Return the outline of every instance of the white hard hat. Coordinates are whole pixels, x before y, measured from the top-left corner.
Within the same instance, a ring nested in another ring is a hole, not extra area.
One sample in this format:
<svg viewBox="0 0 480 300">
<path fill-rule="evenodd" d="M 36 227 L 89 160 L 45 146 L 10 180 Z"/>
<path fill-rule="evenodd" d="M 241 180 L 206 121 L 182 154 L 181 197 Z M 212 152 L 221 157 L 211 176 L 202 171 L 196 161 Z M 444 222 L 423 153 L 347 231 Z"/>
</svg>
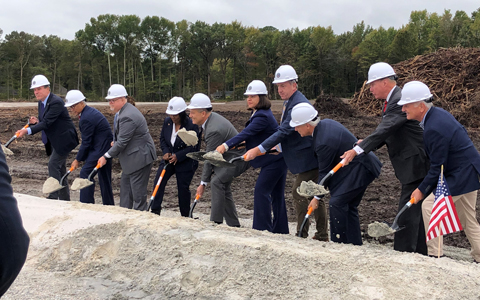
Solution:
<svg viewBox="0 0 480 300">
<path fill-rule="evenodd" d="M 300 103 L 296 105 L 292 108 L 291 115 L 291 120 L 289 124 L 292 127 L 294 127 L 302 125 L 307 123 L 315 118 L 318 114 L 318 112 L 311 104 L 307 103 Z"/>
<path fill-rule="evenodd" d="M 171 115 L 176 115 L 186 110 L 187 106 L 183 98 L 181 97 L 173 97 L 169 102 L 167 107 L 166 114 Z"/>
<path fill-rule="evenodd" d="M 125 97 L 129 95 L 128 94 L 124 86 L 120 84 L 113 84 L 108 90 L 107 96 L 104 98 L 108 100 L 117 98 L 121 97 Z"/>
<path fill-rule="evenodd" d="M 267 95 L 268 93 L 266 86 L 263 81 L 257 80 L 253 80 L 247 87 L 246 91 L 245 91 L 244 95 Z"/>
<path fill-rule="evenodd" d="M 77 90 L 71 90 L 67 92 L 65 99 L 65 107 L 69 107 L 80 102 L 85 100 L 85 97 L 81 91 Z"/>
<path fill-rule="evenodd" d="M 298 77 L 295 70 L 292 66 L 288 65 L 282 65 L 276 70 L 275 74 L 275 78 L 273 82 L 274 84 L 281 83 L 298 79 Z"/>
<path fill-rule="evenodd" d="M 370 66 L 368 73 L 368 79 L 367 84 L 369 84 L 374 81 L 381 79 L 382 79 L 396 75 L 394 70 L 393 69 L 388 63 L 383 62 L 379 62 Z"/>
<path fill-rule="evenodd" d="M 432 98 L 433 96 L 430 91 L 427 85 L 419 81 L 412 81 L 405 84 L 402 90 L 402 95 L 398 105 L 402 105 L 426 100 Z"/>
<path fill-rule="evenodd" d="M 195 109 L 206 108 L 210 108 L 212 107 L 210 99 L 208 96 L 202 93 L 195 93 L 190 100 L 190 105 L 187 106 L 188 109 Z"/>
<path fill-rule="evenodd" d="M 31 86 L 30 89 L 33 89 L 42 86 L 50 85 L 50 83 L 47 78 L 43 75 L 37 75 L 35 76 L 34 76 L 31 82 Z"/>
</svg>

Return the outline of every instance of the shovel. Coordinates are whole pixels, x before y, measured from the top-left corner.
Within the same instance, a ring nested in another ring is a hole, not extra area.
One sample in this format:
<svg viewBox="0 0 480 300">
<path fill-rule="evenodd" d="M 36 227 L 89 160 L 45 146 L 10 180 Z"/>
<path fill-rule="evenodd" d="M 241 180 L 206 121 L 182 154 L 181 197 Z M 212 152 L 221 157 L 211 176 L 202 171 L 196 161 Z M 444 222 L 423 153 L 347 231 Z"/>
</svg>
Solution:
<svg viewBox="0 0 480 300">
<path fill-rule="evenodd" d="M 99 168 L 100 170 L 101 166 L 100 164 L 97 164 L 93 170 L 92 170 L 87 179 L 80 178 L 76 178 L 72 184 L 71 189 L 74 190 L 79 190 L 90 186 L 94 184 L 93 180 L 92 182 L 93 177 L 97 174 Z"/>
<path fill-rule="evenodd" d="M 398 220 L 401 215 L 409 208 L 415 203 L 415 198 L 412 197 L 402 208 L 398 213 L 395 218 L 393 224 L 389 227 L 387 223 L 383 223 L 375 222 L 373 223 L 368 225 L 368 234 L 373 237 L 378 237 L 387 235 L 398 232 L 399 231 L 405 228 L 405 226 L 400 227 L 398 224 Z"/>
<path fill-rule="evenodd" d="M 44 193 L 48 194 L 49 193 L 53 193 L 62 189 L 66 187 L 68 183 L 64 185 L 64 182 L 67 177 L 74 169 L 72 166 L 62 177 L 59 181 L 50 176 L 44 184 Z"/>
<path fill-rule="evenodd" d="M 211 159 L 206 159 L 202 156 L 209 152 L 200 151 L 198 152 L 191 152 L 186 154 L 186 156 L 195 160 L 200 161 L 207 161 L 211 163 L 213 165 L 218 167 L 235 168 L 235 165 L 230 163 L 226 161 L 217 160 Z"/>
<path fill-rule="evenodd" d="M 154 201 L 154 199 L 158 190 L 162 180 L 166 172 L 166 169 L 169 164 L 169 162 L 167 161 L 165 161 L 165 164 L 158 180 L 156 186 L 150 199 L 150 202 L 147 211 L 150 211 L 152 205 Z"/>
<path fill-rule="evenodd" d="M 302 232 L 306 223 L 313 211 L 313 207 L 310 207 L 307 212 L 303 221 L 300 227 L 300 229 L 297 235 L 298 237 L 302 237 Z"/>
<path fill-rule="evenodd" d="M 197 194 L 196 195 L 195 199 L 190 209 L 189 214 L 189 218 L 193 218 L 193 211 L 196 205 L 198 200 L 199 200 L 200 196 L 201 195 Z"/>
<path fill-rule="evenodd" d="M 8 141 L 7 140 L 7 144 L 6 142 L 4 146 L 6 148 L 8 148 L 9 145 L 17 138 L 18 138 L 18 134 L 16 134 Z M 29 127 L 29 124 L 27 124 L 21 129 L 25 129 Z"/>
<path fill-rule="evenodd" d="M 344 166 L 344 159 L 341 160 L 343 161 L 341 161 L 331 170 L 325 176 L 320 182 L 319 185 L 325 186 L 324 185 L 325 181 L 327 180 L 335 174 L 340 168 Z"/>
</svg>

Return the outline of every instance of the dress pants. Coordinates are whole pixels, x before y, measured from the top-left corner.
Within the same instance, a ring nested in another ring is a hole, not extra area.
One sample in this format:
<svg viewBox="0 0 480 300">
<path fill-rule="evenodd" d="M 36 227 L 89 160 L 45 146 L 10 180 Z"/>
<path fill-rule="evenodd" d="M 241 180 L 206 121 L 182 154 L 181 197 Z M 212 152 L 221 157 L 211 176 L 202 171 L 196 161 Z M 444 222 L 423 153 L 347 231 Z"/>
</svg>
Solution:
<svg viewBox="0 0 480 300">
<path fill-rule="evenodd" d="M 126 174 L 122 172 L 121 180 L 120 193 L 120 206 L 126 208 L 144 211 L 147 210 L 147 187 L 149 179 L 150 172 L 153 164 L 153 162 L 130 174 Z"/>
<path fill-rule="evenodd" d="M 476 261 L 480 263 L 480 226 L 476 217 L 476 209 L 477 191 L 473 191 L 468 193 L 456 196 L 452 196 L 452 198 L 456 208 L 457 214 L 467 237 L 472 248 L 471 254 Z M 434 193 L 431 193 L 423 202 L 422 207 L 423 219 L 425 226 L 425 232 L 427 232 L 429 224 L 434 201 Z M 432 239 L 427 242 L 428 250 L 428 255 L 439 256 L 443 255 L 443 238 L 441 235 L 440 237 Z M 440 244 L 440 250 L 439 247 L 439 242 Z"/>
<path fill-rule="evenodd" d="M 110 158 L 103 167 L 99 169 L 96 176 L 92 179 L 94 184 L 88 187 L 84 188 L 80 190 L 80 202 L 85 203 L 89 203 L 94 204 L 95 202 L 94 198 L 95 186 L 95 177 L 98 177 L 99 185 L 100 187 L 103 205 L 114 205 L 114 201 L 111 182 L 111 177 L 112 159 Z M 80 172 L 80 178 L 88 178 L 88 177 L 95 167 L 97 163 L 97 159 L 92 161 L 86 161 L 83 166 Z"/>
<path fill-rule="evenodd" d="M 361 234 L 358 211 L 358 206 L 360 203 L 366 190 L 367 186 L 365 186 L 343 194 L 341 195 L 331 196 L 329 203 L 330 225 L 331 237 L 331 241 L 341 243 L 346 243 L 356 245 L 362 245 L 362 241 Z"/>
<path fill-rule="evenodd" d="M 224 218 L 227 225 L 236 227 L 240 226 L 236 209 L 231 190 L 231 184 L 234 178 L 238 176 L 246 170 L 251 165 L 247 162 L 241 161 L 235 161 L 236 168 L 224 168 L 214 167 L 214 174 L 211 179 L 211 213 L 210 220 L 216 223 L 223 223 Z"/>
<path fill-rule="evenodd" d="M 405 252 L 414 252 L 426 255 L 427 253 L 426 238 L 422 216 L 422 202 L 420 202 L 412 206 L 401 215 L 398 221 L 398 225 L 405 228 L 395 233 L 394 238 L 394 250 Z M 410 199 L 412 193 L 419 185 L 423 179 L 409 184 L 403 184 L 402 187 L 401 194 L 399 202 L 398 211 L 403 208 Z"/>
<path fill-rule="evenodd" d="M 188 217 L 190 208 L 191 197 L 191 193 L 189 187 L 195 172 L 195 170 L 184 172 L 176 172 L 175 165 L 169 164 L 166 168 L 164 176 L 152 204 L 152 211 L 157 211 L 161 210 L 166 185 L 168 181 L 172 175 L 176 174 L 177 185 L 178 193 L 178 203 L 181 216 Z M 161 174 L 165 165 L 164 160 L 159 166 L 154 182 L 154 189 Z"/>
<path fill-rule="evenodd" d="M 296 179 L 293 185 L 292 192 L 296 210 L 297 222 L 297 236 L 300 229 L 302 223 L 308 210 L 308 206 L 312 198 L 308 198 L 300 196 L 297 192 L 297 188 L 301 183 L 303 181 L 307 181 L 311 180 L 318 183 L 318 169 L 316 168 L 305 172 L 298 174 Z M 314 237 L 319 240 L 328 241 L 328 224 L 327 213 L 325 203 L 323 199 L 320 199 L 318 208 L 314 211 L 314 215 L 316 223 L 316 232 Z M 308 220 L 305 225 L 303 230 L 301 236 L 305 238 L 308 237 L 308 229 L 309 231 L 310 220 Z"/>
<path fill-rule="evenodd" d="M 66 162 L 68 155 L 60 156 L 52 146 L 52 150 L 48 164 L 48 171 L 49 177 L 52 177 L 60 181 L 62 177 L 66 174 Z M 65 185 L 67 186 L 58 191 L 49 194 L 48 199 L 57 199 L 61 200 L 70 201 L 69 186 Z"/>
<path fill-rule="evenodd" d="M 273 233 L 289 234 L 288 221 L 284 193 L 287 167 L 283 158 L 262 167 L 255 186 L 254 197 L 253 229 L 269 231 Z M 273 221 L 272 218 L 272 210 L 273 212 Z"/>
</svg>

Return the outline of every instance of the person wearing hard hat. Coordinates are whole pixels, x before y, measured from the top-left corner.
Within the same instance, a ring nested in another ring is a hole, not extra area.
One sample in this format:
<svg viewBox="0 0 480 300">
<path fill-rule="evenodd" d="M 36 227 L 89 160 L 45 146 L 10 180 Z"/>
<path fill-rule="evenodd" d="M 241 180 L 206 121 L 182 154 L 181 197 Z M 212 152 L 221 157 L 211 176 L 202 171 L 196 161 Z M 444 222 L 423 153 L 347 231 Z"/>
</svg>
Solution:
<svg viewBox="0 0 480 300">
<path fill-rule="evenodd" d="M 79 119 L 79 127 L 82 141 L 76 157 L 71 166 L 72 171 L 79 167 L 79 162 L 84 162 L 83 166 L 80 172 L 80 178 L 87 178 L 95 167 L 99 158 L 108 150 L 113 139 L 112 131 L 108 122 L 104 115 L 96 109 L 85 104 L 86 99 L 82 92 L 78 90 L 71 90 L 66 94 L 65 101 L 65 107 L 69 108 Z M 99 169 L 97 174 L 99 181 L 103 205 L 114 205 L 114 201 L 111 182 L 111 174 L 112 164 L 111 159 L 108 159 L 106 165 Z M 80 190 L 80 202 L 85 203 L 95 203 L 94 197 L 95 185 L 91 185 Z"/>
<path fill-rule="evenodd" d="M 235 168 L 225 168 L 214 166 L 207 161 L 204 163 L 201 178 L 201 182 L 196 191 L 197 195 L 202 196 L 208 183 L 210 183 L 211 189 L 211 211 L 210 220 L 218 224 L 222 224 L 224 219 L 228 226 L 236 227 L 240 227 L 237 213 L 231 190 L 231 186 L 233 179 L 245 171 L 250 165 L 241 160 L 234 161 Z M 212 111 L 212 105 L 209 97 L 202 93 L 197 93 L 191 98 L 190 103 L 187 107 L 192 122 L 202 129 L 207 152 L 214 151 L 217 147 L 238 134 L 238 132 L 230 122 L 222 116 Z M 223 154 L 223 158 L 227 161 L 235 157 L 243 155 L 245 150 L 239 149 L 231 149 Z"/>
<path fill-rule="evenodd" d="M 479 178 L 480 174 L 480 155 L 470 139 L 466 130 L 450 113 L 438 107 L 434 107 L 432 103 L 433 97 L 428 86 L 418 81 L 411 81 L 404 85 L 401 99 L 398 103 L 409 120 L 416 120 L 423 129 L 423 134 L 425 149 L 430 160 L 430 167 L 424 179 L 412 193 L 411 197 L 418 203 L 427 196 L 421 205 L 426 233 L 428 231 L 435 195 L 431 192 L 435 189 L 441 173 L 441 168 L 443 165 L 443 174 L 456 208 L 457 214 L 472 248 L 471 254 L 476 262 L 480 262 L 480 226 L 476 217 L 476 203 L 478 190 L 480 186 Z M 438 238 L 443 239 L 441 237 L 430 239 L 427 243 L 429 256 L 443 255 L 443 244 L 440 240 L 440 250 Z"/>
<path fill-rule="evenodd" d="M 429 165 L 428 159 L 423 148 L 423 142 L 422 131 L 416 120 L 408 120 L 398 104 L 401 97 L 402 91 L 396 84 L 397 77 L 392 67 L 388 63 L 380 62 L 372 65 L 369 70 L 367 82 L 370 86 L 370 90 L 376 99 L 385 99 L 382 112 L 382 120 L 373 133 L 364 139 L 357 142 L 353 149 L 348 150 L 341 156 L 347 165 L 358 155 L 379 149 L 386 144 L 389 156 L 397 178 L 401 184 L 401 191 L 398 210 L 402 209 L 409 201 L 411 194 L 423 179 L 427 173 Z M 401 215 L 398 221 L 398 225 L 405 228 L 395 233 L 394 238 L 394 250 L 408 252 L 414 252 L 423 254 L 427 253 L 425 232 L 420 205 L 410 207 L 408 212 Z"/>
<path fill-rule="evenodd" d="M 261 153 L 263 153 L 281 143 L 280 148 L 287 166 L 291 173 L 298 174 L 292 188 L 292 193 L 296 211 L 297 223 L 297 237 L 307 211 L 309 202 L 307 198 L 300 196 L 297 192 L 297 187 L 304 181 L 318 181 L 318 170 L 316 164 L 311 163 L 316 160 L 311 146 L 312 142 L 312 137 L 302 138 L 289 123 L 291 119 L 291 111 L 294 106 L 300 103 L 309 103 L 305 96 L 299 91 L 297 83 L 298 77 L 293 67 L 289 65 L 282 65 L 276 70 L 273 84 L 277 84 L 278 92 L 281 97 L 285 101 L 280 125 L 277 131 L 257 146 L 246 152 L 246 161 L 252 160 Z M 327 214 L 325 204 L 323 200 L 319 200 L 319 208 L 315 211 L 316 233 L 312 238 L 321 241 L 328 241 Z M 308 237 L 309 221 L 304 226 L 301 236 L 305 238 Z"/>
<path fill-rule="evenodd" d="M 330 228 L 330 239 L 334 242 L 362 245 L 362 241 L 358 211 L 358 206 L 369 184 L 379 176 L 382 165 L 376 156 L 371 152 L 367 154 L 362 154 L 350 164 L 340 169 L 323 184 L 329 190 L 331 196 L 329 202 Z M 312 146 L 318 164 L 319 178 L 323 178 L 341 161 L 340 156 L 357 140 L 353 134 L 341 124 L 331 119 L 325 119 L 321 120 L 316 109 L 308 103 L 301 103 L 292 108 L 290 124 L 302 137 L 313 137 Z M 308 205 L 314 209 L 318 208 L 319 197 L 314 197 Z"/>
<path fill-rule="evenodd" d="M 68 112 L 64 105 L 64 101 L 58 96 L 50 92 L 50 84 L 47 78 L 43 75 L 35 75 L 32 80 L 30 89 L 33 89 L 35 96 L 38 101 L 38 118 L 34 116 L 30 117 L 29 122 L 32 126 L 20 130 L 15 133 L 20 137 L 27 134 L 32 135 L 42 131 L 42 139 L 47 153 L 50 157 L 48 164 L 48 171 L 49 177 L 52 177 L 60 181 L 63 176 L 66 172 L 66 160 L 69 154 L 79 143 L 77 132 Z M 53 193 L 49 193 L 48 199 L 57 199 L 69 201 L 70 197 L 69 189 L 67 184 L 67 187 Z"/>
<path fill-rule="evenodd" d="M 22 218 L 19 211 L 16 199 L 13 194 L 13 190 L 11 186 L 11 178 L 5 156 L 0 147 L 0 298 L 4 295 L 16 278 L 21 270 L 26 260 L 30 239 L 22 224 Z"/>
<path fill-rule="evenodd" d="M 262 230 L 266 230 L 274 233 L 289 234 L 288 221 L 284 193 L 287 169 L 286 165 L 283 159 L 283 154 L 271 155 L 260 156 L 249 162 L 253 168 L 261 168 L 254 190 L 254 204 L 253 229 Z M 270 108 L 271 104 L 265 84 L 259 80 L 254 80 L 248 85 L 244 95 L 248 96 L 247 100 L 247 107 L 252 113 L 243 131 L 216 148 L 217 151 L 223 154 L 229 149 L 245 141 L 247 150 L 256 146 L 271 135 L 277 130 L 278 126 L 277 122 Z"/>
<path fill-rule="evenodd" d="M 122 170 L 120 189 L 120 206 L 126 208 L 132 208 L 136 210 L 147 210 L 147 187 L 150 173 L 153 163 L 157 157 L 153 140 L 151 136 L 144 116 L 136 107 L 127 102 L 127 92 L 124 86 L 119 84 L 113 84 L 109 89 L 106 98 L 108 100 L 110 108 L 114 113 L 118 114 L 114 123 L 113 146 L 98 159 L 98 163 L 102 168 L 107 162 L 107 160 L 113 157 L 118 157 Z"/>
<path fill-rule="evenodd" d="M 179 130 L 183 128 L 188 131 L 194 131 L 197 135 L 198 140 L 200 140 L 199 129 L 197 125 L 193 124 L 191 120 L 187 115 L 185 111 L 187 106 L 183 98 L 179 97 L 173 97 L 168 104 L 166 112 L 167 116 L 164 121 L 160 136 L 160 144 L 163 154 L 162 161 L 159 166 L 154 182 L 156 184 L 164 168 L 165 172 L 151 207 L 153 213 L 160 215 L 164 195 L 165 187 L 169 179 L 172 175 L 176 174 L 177 185 L 178 189 L 178 203 L 181 216 L 188 217 L 190 208 L 191 194 L 189 187 L 195 172 L 198 166 L 198 162 L 186 156 L 189 152 L 199 151 L 200 143 L 193 145 L 187 145 L 177 134 Z"/>
</svg>

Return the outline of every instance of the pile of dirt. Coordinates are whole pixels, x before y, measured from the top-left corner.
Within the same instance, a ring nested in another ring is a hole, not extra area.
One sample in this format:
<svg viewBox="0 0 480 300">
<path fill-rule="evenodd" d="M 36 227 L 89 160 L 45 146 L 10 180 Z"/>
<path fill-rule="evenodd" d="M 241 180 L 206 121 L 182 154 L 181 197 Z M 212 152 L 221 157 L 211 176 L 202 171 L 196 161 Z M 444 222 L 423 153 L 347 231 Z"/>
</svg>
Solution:
<svg viewBox="0 0 480 300">
<path fill-rule="evenodd" d="M 458 48 L 439 49 L 435 52 L 415 57 L 397 64 L 393 65 L 393 67 L 399 77 L 398 84 L 401 88 L 407 82 L 415 80 L 423 82 L 428 85 L 435 98 L 434 105 L 443 108 L 453 114 L 457 120 L 465 126 L 477 128 L 480 127 L 480 121 L 477 117 L 480 112 L 480 81 L 478 80 L 480 73 L 480 48 Z M 365 83 L 359 92 L 354 95 L 351 104 L 360 110 L 368 114 L 374 115 L 380 113 L 383 100 L 376 100 L 369 91 L 368 87 Z"/>
<path fill-rule="evenodd" d="M 330 95 L 321 95 L 317 97 L 314 106 L 319 112 L 321 116 L 328 115 L 330 118 L 335 117 L 352 117 L 356 114 L 355 110 L 341 99 L 337 97 Z"/>
</svg>

